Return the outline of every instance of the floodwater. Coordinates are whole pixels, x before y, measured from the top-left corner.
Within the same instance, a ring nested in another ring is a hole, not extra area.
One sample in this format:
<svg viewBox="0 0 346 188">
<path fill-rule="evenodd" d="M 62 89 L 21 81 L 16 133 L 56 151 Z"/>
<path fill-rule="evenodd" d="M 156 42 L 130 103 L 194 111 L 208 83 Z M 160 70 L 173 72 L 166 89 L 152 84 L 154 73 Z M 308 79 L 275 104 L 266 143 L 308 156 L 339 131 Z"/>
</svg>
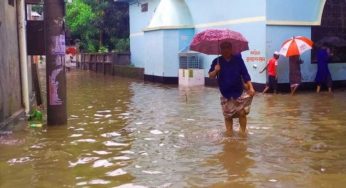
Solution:
<svg viewBox="0 0 346 188">
<path fill-rule="evenodd" d="M 174 86 L 149 83 L 123 78 L 106 76 L 89 72 L 73 71 L 67 74 L 68 84 L 68 126 L 33 128 L 26 128 L 21 131 L 7 132 L 0 135 L 0 188 L 27 187 L 47 187 L 51 188 L 70 187 L 157 187 L 161 188 L 180 187 L 345 187 L 346 180 L 346 91 L 336 91 L 333 96 L 327 93 L 299 92 L 293 97 L 287 94 L 267 95 L 257 94 L 254 99 L 251 111 L 248 117 L 249 134 L 246 138 L 235 134 L 232 138 L 224 135 L 223 119 L 219 102 L 219 91 L 215 88 L 202 87 L 185 89 Z M 237 122 L 235 126 L 236 134 L 239 129 Z"/>
</svg>

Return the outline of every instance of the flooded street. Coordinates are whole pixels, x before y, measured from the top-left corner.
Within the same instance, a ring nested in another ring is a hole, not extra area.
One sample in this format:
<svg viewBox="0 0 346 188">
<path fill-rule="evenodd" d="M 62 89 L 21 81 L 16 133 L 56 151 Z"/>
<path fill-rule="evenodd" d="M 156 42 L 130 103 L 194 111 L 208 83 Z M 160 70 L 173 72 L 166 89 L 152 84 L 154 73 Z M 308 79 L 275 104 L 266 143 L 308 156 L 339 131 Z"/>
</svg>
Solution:
<svg viewBox="0 0 346 188">
<path fill-rule="evenodd" d="M 287 94 L 269 95 L 257 94 L 254 98 L 248 120 L 249 134 L 246 139 L 237 135 L 230 137 L 223 136 L 224 126 L 219 99 L 219 89 L 206 87 L 184 89 L 174 86 L 149 83 L 123 78 L 107 76 L 90 72 L 73 71 L 67 74 L 68 90 L 68 126 L 29 128 L 9 134 L 0 135 L 0 188 L 23 187 L 145 187 L 279 187 L 345 187 L 346 180 L 346 91 L 336 91 L 333 96 L 326 93 L 299 92 L 293 97 Z M 238 122 L 234 127 L 238 133 Z"/>
</svg>

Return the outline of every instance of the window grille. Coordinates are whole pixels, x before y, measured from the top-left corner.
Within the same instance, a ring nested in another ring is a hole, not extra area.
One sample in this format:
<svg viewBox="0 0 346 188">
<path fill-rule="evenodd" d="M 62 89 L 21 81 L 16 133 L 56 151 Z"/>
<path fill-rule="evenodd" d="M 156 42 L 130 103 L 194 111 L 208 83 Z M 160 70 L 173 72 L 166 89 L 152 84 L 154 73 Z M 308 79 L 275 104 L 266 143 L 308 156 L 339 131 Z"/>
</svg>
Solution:
<svg viewBox="0 0 346 188">
<path fill-rule="evenodd" d="M 179 68 L 182 69 L 201 69 L 203 68 L 199 57 L 198 54 L 199 53 L 191 52 L 182 52 L 184 53 L 179 53 Z"/>
</svg>

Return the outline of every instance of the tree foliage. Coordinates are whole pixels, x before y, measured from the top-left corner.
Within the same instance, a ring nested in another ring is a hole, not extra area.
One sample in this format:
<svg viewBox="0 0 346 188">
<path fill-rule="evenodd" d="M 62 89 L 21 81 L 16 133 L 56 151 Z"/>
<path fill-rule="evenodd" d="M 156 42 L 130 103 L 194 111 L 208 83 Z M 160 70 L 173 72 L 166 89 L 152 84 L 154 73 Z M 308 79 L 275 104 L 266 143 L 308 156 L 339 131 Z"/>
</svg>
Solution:
<svg viewBox="0 0 346 188">
<path fill-rule="evenodd" d="M 125 3 L 117 3 L 112 0 L 73 0 L 73 3 L 67 5 L 67 11 L 66 20 L 68 28 L 71 33 L 71 39 L 80 39 L 82 50 L 92 52 L 108 49 L 108 51 L 129 51 L 129 26 L 128 5 Z"/>
</svg>

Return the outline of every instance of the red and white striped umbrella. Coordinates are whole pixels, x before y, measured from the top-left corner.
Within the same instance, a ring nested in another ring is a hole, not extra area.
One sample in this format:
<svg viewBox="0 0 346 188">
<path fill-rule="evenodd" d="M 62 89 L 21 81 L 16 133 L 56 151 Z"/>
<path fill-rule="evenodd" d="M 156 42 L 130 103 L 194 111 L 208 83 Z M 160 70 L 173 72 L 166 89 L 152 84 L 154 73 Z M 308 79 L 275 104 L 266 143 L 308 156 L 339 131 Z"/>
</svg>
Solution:
<svg viewBox="0 0 346 188">
<path fill-rule="evenodd" d="M 303 36 L 295 36 L 297 37 L 293 37 L 287 40 L 283 43 L 279 52 L 282 55 L 287 57 L 291 56 L 300 55 L 306 51 L 312 49 L 313 43 L 311 40 Z"/>
</svg>

